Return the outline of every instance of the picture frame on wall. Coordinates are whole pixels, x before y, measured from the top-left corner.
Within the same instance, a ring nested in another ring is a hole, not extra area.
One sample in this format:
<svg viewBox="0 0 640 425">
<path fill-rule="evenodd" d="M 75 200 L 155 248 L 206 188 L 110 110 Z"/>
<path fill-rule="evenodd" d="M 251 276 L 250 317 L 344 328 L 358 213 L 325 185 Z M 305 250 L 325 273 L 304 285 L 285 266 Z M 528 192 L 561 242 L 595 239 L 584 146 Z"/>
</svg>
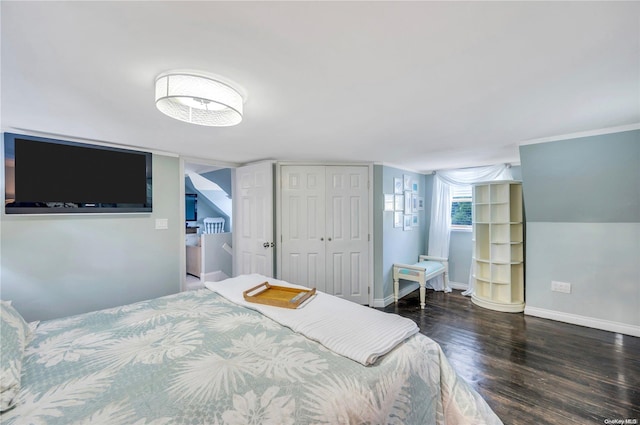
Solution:
<svg viewBox="0 0 640 425">
<path fill-rule="evenodd" d="M 411 188 L 411 176 L 407 175 L 403 175 L 403 187 L 405 191 L 409 190 L 410 192 Z"/>
<path fill-rule="evenodd" d="M 420 211 L 424 210 L 424 198 L 422 197 L 418 197 L 418 210 Z"/>
<path fill-rule="evenodd" d="M 394 180 L 394 193 L 397 194 L 402 194 L 403 192 L 403 179 L 400 177 L 395 177 Z"/>
<path fill-rule="evenodd" d="M 414 180 L 413 182 L 412 180 L 412 190 L 414 193 L 418 193 L 419 191 L 419 182 Z"/>
<path fill-rule="evenodd" d="M 415 214 L 414 213 L 411 217 L 412 228 L 413 227 L 419 227 L 419 215 Z"/>
<path fill-rule="evenodd" d="M 394 195 L 392 194 L 384 194 L 384 211 L 394 211 Z"/>
<path fill-rule="evenodd" d="M 411 230 L 412 224 L 412 215 L 404 215 L 403 222 L 403 230 L 408 231 L 406 230 Z"/>
<path fill-rule="evenodd" d="M 418 211 L 418 198 L 417 193 L 412 193 L 411 197 L 412 211 L 413 213 L 417 213 Z"/>
<path fill-rule="evenodd" d="M 402 195 L 394 195 L 394 210 L 397 211 L 403 211 L 404 207 L 404 196 Z"/>
<path fill-rule="evenodd" d="M 394 228 L 398 228 L 403 226 L 403 215 L 402 211 L 397 211 L 395 212 L 394 213 L 394 222 L 393 226 Z"/>
<path fill-rule="evenodd" d="M 404 196 L 404 206 L 403 210 L 405 214 L 411 214 L 412 212 L 412 205 L 411 203 L 412 195 L 411 191 L 405 191 Z"/>
</svg>

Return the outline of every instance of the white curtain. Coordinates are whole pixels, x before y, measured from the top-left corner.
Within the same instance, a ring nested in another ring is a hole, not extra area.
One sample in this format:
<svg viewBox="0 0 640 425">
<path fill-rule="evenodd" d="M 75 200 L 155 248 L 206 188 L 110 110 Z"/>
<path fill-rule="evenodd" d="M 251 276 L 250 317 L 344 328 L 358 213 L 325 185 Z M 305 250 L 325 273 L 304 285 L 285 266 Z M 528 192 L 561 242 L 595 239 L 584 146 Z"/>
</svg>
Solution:
<svg viewBox="0 0 640 425">
<path fill-rule="evenodd" d="M 498 165 L 451 170 L 437 171 L 434 177 L 431 211 L 431 221 L 429 233 L 428 255 L 437 256 L 448 258 L 451 227 L 451 186 L 469 185 L 480 182 L 498 180 L 513 180 L 509 164 Z M 444 279 L 440 276 L 429 281 L 426 285 L 438 291 L 451 292 L 450 288 L 444 286 Z M 469 278 L 469 287 L 462 295 L 470 295 L 473 290 L 473 260 Z"/>
</svg>

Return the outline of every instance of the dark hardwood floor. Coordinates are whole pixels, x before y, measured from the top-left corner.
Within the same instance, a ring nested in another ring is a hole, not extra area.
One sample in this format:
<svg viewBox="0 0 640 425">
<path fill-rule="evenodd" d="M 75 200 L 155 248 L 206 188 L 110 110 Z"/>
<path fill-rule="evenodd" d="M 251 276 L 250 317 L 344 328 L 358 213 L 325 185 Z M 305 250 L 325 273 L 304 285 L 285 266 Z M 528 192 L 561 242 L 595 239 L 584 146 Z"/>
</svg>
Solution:
<svg viewBox="0 0 640 425">
<path fill-rule="evenodd" d="M 456 371 L 481 394 L 506 425 L 527 424 L 606 424 L 621 423 L 640 424 L 640 338 L 582 327 L 520 314 L 496 312 L 478 307 L 458 291 L 447 294 L 428 290 L 426 310 L 420 310 L 417 291 L 381 310 L 395 313 L 414 320 L 422 332 L 440 344 Z M 623 419 L 622 423 L 605 420 Z"/>
</svg>

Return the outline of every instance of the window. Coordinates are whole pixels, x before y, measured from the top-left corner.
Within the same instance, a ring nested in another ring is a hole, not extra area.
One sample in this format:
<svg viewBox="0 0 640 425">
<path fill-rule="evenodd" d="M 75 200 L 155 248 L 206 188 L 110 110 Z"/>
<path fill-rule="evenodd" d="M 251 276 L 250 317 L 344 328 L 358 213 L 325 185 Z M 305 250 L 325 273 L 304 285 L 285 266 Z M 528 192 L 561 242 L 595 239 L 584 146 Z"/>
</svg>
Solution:
<svg viewBox="0 0 640 425">
<path fill-rule="evenodd" d="M 472 186 L 467 185 L 465 186 L 452 186 L 451 191 L 451 199 L 452 203 L 451 212 L 451 224 L 453 230 L 471 230 L 472 222 Z"/>
</svg>

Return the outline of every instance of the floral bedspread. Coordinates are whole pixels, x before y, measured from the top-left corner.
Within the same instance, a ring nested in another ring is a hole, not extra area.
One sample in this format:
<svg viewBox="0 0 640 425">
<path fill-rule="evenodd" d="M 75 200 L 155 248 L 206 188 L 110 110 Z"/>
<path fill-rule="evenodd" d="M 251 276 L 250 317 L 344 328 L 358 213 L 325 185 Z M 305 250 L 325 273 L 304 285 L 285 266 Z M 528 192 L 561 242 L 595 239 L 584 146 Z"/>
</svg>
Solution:
<svg viewBox="0 0 640 425">
<path fill-rule="evenodd" d="M 480 396 L 455 374 L 438 345 L 423 335 L 412 336 L 374 364 L 367 367 L 333 353 L 317 343 L 297 334 L 254 311 L 237 305 L 206 289 L 186 292 L 120 307 L 40 323 L 27 347 L 23 363 L 20 394 L 17 406 L 0 417 L 2 424 L 122 424 L 145 425 L 181 424 L 422 424 L 501 424 L 499 420 Z"/>
</svg>

